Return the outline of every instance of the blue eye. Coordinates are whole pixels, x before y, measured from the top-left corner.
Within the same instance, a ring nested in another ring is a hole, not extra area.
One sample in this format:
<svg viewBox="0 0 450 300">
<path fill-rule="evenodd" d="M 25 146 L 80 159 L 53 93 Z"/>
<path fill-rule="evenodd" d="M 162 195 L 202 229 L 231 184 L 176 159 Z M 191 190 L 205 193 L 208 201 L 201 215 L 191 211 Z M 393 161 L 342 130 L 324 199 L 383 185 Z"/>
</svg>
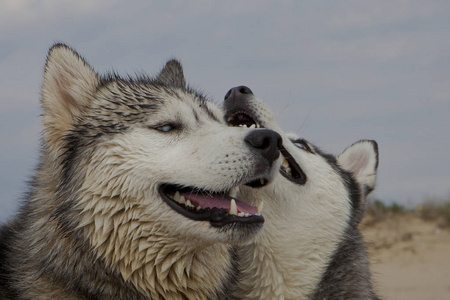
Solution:
<svg viewBox="0 0 450 300">
<path fill-rule="evenodd" d="M 294 145 L 299 148 L 305 150 L 306 150 L 306 148 L 304 144 L 297 142 L 295 142 Z"/>
<path fill-rule="evenodd" d="M 299 139 L 298 140 L 292 141 L 295 146 L 301 149 L 306 151 L 311 152 L 311 151 L 308 145 L 305 140 Z"/>
<path fill-rule="evenodd" d="M 171 125 L 169 124 L 165 124 L 167 125 L 160 126 L 156 128 L 158 130 L 164 132 L 169 132 L 173 130 L 175 128 Z"/>
</svg>

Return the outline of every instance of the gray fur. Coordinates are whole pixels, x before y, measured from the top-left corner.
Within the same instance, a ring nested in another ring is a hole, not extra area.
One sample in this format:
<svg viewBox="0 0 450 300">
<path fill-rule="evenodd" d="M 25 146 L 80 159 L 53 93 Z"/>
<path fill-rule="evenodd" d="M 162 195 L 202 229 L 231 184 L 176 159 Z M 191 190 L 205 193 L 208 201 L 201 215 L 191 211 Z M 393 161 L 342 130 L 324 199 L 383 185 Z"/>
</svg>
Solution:
<svg viewBox="0 0 450 300">
<path fill-rule="evenodd" d="M 219 229 L 202 225 L 207 237 L 197 236 L 198 222 L 189 220 L 175 212 L 159 199 L 147 209 L 151 186 L 142 192 L 139 187 L 147 182 L 134 182 L 133 186 L 128 185 L 134 177 L 123 176 L 123 180 L 116 180 L 126 171 L 142 167 L 137 163 L 130 168 L 128 159 L 116 158 L 121 154 L 126 156 L 129 152 L 110 154 L 127 146 L 127 142 L 104 145 L 112 140 L 119 141 L 123 137 L 141 143 L 140 137 L 147 139 L 147 132 L 159 137 L 165 134 L 157 132 L 159 124 L 147 124 L 169 97 L 173 107 L 184 105 L 185 109 L 174 119 L 169 119 L 180 132 L 184 132 L 183 113 L 195 115 L 191 132 L 207 123 L 207 131 L 216 126 L 219 133 L 229 129 L 223 121 L 221 111 L 199 93 L 187 88 L 180 62 L 171 60 L 156 79 L 142 77 L 124 79 L 114 74 L 101 77 L 73 50 L 62 44 L 57 44 L 50 50 L 45 71 L 42 98 L 44 128 L 40 159 L 26 196 L 17 215 L 0 229 L 0 299 L 60 299 L 228 299 L 228 295 L 235 278 L 236 267 L 232 260 L 235 255 L 227 243 L 237 240 L 245 240 L 258 230 L 258 226 L 225 226 Z M 223 158 L 250 150 L 244 142 L 245 131 L 233 129 L 226 145 L 241 145 L 223 154 Z M 250 170 L 236 179 L 230 179 L 228 168 L 236 167 L 227 161 L 227 169 L 218 165 L 217 177 L 223 169 L 225 184 L 243 184 L 242 180 L 255 180 Z M 136 155 L 155 145 L 146 144 L 138 149 Z M 95 175 L 102 163 L 108 164 L 101 175 Z M 180 135 L 174 133 L 168 139 L 172 144 Z M 254 163 L 243 156 L 239 158 L 240 163 Z M 219 146 L 212 144 L 212 151 L 216 158 Z M 194 157 L 201 149 L 190 152 L 190 157 Z M 163 224 L 178 220 L 181 224 Z M 147 176 L 146 172 L 135 172 L 139 175 Z M 135 137 L 132 132 L 143 132 Z M 183 237 L 185 229 L 190 234 Z M 220 160 L 220 156 L 209 164 Z M 107 149 L 97 152 L 102 147 Z M 177 230 L 182 234 L 172 233 Z"/>
<path fill-rule="evenodd" d="M 372 286 L 371 279 L 370 266 L 364 241 L 359 231 L 354 225 L 350 225 L 345 234 L 345 238 L 340 244 L 318 286 L 311 298 L 315 300 L 336 299 L 370 299 L 375 300 L 380 299 L 375 293 Z"/>
<path fill-rule="evenodd" d="M 327 155 L 320 152 L 316 146 L 316 151 L 326 158 L 333 167 L 339 172 L 346 183 L 349 195 L 352 202 L 352 214 L 342 240 L 339 244 L 327 267 L 327 268 L 311 298 L 314 300 L 366 299 L 379 300 L 379 298 L 373 289 L 369 262 L 366 245 L 360 232 L 358 226 L 364 216 L 366 204 L 366 197 L 373 190 L 358 186 L 352 174 L 341 169 L 337 164 L 333 156 Z M 376 153 L 376 170 L 378 166 L 378 147 L 376 141 L 371 141 Z"/>
<path fill-rule="evenodd" d="M 172 85 L 177 87 L 184 88 L 186 87 L 186 83 L 180 61 L 174 60 L 170 60 L 165 66 L 161 72 L 158 78 L 158 81 L 167 85 Z"/>
</svg>

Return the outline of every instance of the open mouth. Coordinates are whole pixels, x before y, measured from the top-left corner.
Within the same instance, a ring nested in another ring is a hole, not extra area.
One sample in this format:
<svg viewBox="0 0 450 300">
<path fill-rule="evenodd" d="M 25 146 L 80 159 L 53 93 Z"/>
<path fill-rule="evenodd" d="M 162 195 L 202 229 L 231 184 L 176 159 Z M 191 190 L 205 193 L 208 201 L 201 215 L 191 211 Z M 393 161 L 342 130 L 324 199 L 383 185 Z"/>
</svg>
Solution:
<svg viewBox="0 0 450 300">
<path fill-rule="evenodd" d="M 236 127 L 260 128 L 264 128 L 259 124 L 249 115 L 242 111 L 238 112 L 236 112 L 227 117 L 227 121 L 229 125 Z"/>
<path fill-rule="evenodd" d="M 290 153 L 282 146 L 280 146 L 279 149 L 282 155 L 282 160 L 283 158 L 282 164 L 280 168 L 280 172 L 284 177 L 293 182 L 301 185 L 305 184 L 306 180 L 306 176 L 303 171 L 297 163 L 292 157 Z"/>
<path fill-rule="evenodd" d="M 289 152 L 281 145 L 279 148 L 283 160 L 280 168 L 280 172 L 284 177 L 293 182 L 299 184 L 305 184 L 306 180 L 306 175 Z M 226 116 L 227 123 L 231 126 L 237 127 L 258 128 L 264 128 L 263 126 L 253 119 L 250 115 L 243 111 L 239 111 L 233 113 Z"/>
<path fill-rule="evenodd" d="M 164 184 L 159 187 L 159 192 L 163 200 L 173 209 L 179 213 L 195 221 L 209 221 L 212 226 L 217 227 L 222 227 L 231 223 L 263 223 L 264 219 L 259 212 L 259 208 L 245 203 L 229 196 L 227 192 L 213 192 L 193 187 L 182 187 L 178 185 L 170 184 Z M 258 179 L 258 184 L 262 183 Z"/>
</svg>

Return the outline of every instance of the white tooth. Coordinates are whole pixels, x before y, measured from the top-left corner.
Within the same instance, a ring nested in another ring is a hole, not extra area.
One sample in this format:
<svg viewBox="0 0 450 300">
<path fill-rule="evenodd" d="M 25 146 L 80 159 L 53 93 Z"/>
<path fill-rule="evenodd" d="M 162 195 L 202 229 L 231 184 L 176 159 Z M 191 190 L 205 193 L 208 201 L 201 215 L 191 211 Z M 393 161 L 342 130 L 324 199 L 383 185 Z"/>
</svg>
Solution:
<svg viewBox="0 0 450 300">
<path fill-rule="evenodd" d="M 264 185 L 265 182 L 263 178 L 260 178 L 260 184 L 263 185 Z"/>
<path fill-rule="evenodd" d="M 176 192 L 173 199 L 178 202 L 179 202 L 180 196 L 180 195 L 179 191 L 176 191 Z"/>
<path fill-rule="evenodd" d="M 242 127 L 243 127 L 243 124 L 240 124 L 237 126 Z"/>
<path fill-rule="evenodd" d="M 283 161 L 282 165 L 284 168 L 288 168 L 289 166 L 289 164 L 286 158 L 283 157 Z"/>
<path fill-rule="evenodd" d="M 237 214 L 238 216 L 243 217 L 245 216 L 244 212 L 241 212 Z"/>
<path fill-rule="evenodd" d="M 185 198 L 182 194 L 179 199 L 179 203 L 183 204 L 187 203 L 186 202 Z"/>
<path fill-rule="evenodd" d="M 262 201 L 258 204 L 257 209 L 257 213 L 260 214 L 262 210 L 263 206 L 263 201 Z"/>
<path fill-rule="evenodd" d="M 229 212 L 230 214 L 234 214 L 236 215 L 238 214 L 237 210 L 237 206 L 235 200 L 233 199 L 231 199 L 230 208 Z"/>
<path fill-rule="evenodd" d="M 243 127 L 247 128 L 249 127 L 245 124 L 243 124 Z"/>
<path fill-rule="evenodd" d="M 256 128 L 256 126 L 257 125 L 253 124 L 248 128 Z"/>
<path fill-rule="evenodd" d="M 261 127 L 260 124 L 256 123 L 256 128 L 260 128 Z"/>
<path fill-rule="evenodd" d="M 190 202 L 190 201 L 188 198 L 186 201 L 186 206 L 193 207 L 195 206 Z"/>
<path fill-rule="evenodd" d="M 245 213 L 244 215 L 245 217 L 249 217 L 251 215 L 249 213 Z"/>
<path fill-rule="evenodd" d="M 197 211 L 201 210 L 201 208 L 202 207 L 198 206 L 196 208 Z"/>
</svg>

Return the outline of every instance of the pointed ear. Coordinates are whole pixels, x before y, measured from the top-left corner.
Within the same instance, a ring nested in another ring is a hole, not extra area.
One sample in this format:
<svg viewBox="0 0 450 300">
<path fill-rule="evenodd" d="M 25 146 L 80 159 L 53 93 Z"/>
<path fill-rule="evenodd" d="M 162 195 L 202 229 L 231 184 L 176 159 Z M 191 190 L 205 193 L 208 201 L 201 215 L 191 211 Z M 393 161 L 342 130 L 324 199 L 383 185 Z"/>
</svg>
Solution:
<svg viewBox="0 0 450 300">
<path fill-rule="evenodd" d="M 183 69 L 181 63 L 177 60 L 173 59 L 173 60 L 168 61 L 165 66 L 160 73 L 157 79 L 157 81 L 158 81 L 165 84 L 174 86 L 182 88 L 186 88 L 186 81 L 184 77 Z"/>
<path fill-rule="evenodd" d="M 345 170 L 351 172 L 354 176 L 358 183 L 360 183 L 364 188 L 366 195 L 370 193 L 375 188 L 379 154 L 378 153 L 378 146 L 375 141 L 367 140 L 362 140 L 345 149 L 343 153 L 339 155 L 338 160 L 339 165 Z"/>
<path fill-rule="evenodd" d="M 46 64 L 42 92 L 43 121 L 44 127 L 44 139 L 51 148 L 58 149 L 62 143 L 62 137 L 72 128 L 75 121 L 90 104 L 91 96 L 100 82 L 97 75 L 84 59 L 79 56 L 74 50 L 63 44 L 55 44 L 49 51 Z"/>
</svg>

